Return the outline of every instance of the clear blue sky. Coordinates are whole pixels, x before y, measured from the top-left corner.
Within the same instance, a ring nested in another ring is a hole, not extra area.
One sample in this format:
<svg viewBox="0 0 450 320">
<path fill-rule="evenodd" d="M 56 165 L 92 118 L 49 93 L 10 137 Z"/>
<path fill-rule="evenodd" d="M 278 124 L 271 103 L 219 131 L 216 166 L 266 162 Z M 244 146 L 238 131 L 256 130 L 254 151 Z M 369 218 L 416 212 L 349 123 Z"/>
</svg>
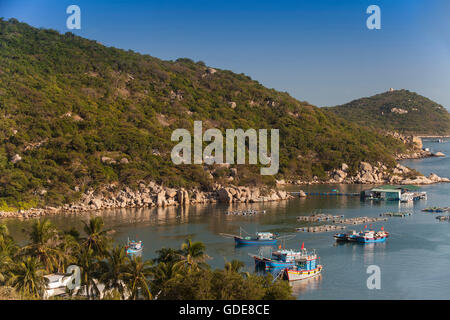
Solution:
<svg viewBox="0 0 450 320">
<path fill-rule="evenodd" d="M 103 44 L 149 54 L 159 58 L 173 60 L 180 57 L 188 57 L 196 61 L 201 60 L 211 66 L 246 74 L 259 81 L 266 86 L 288 92 L 294 97 L 321 106 L 341 104 L 357 98 L 385 91 L 390 87 L 408 89 L 424 95 L 450 108 L 450 0 L 389 0 L 383 1 L 367 0 L 319 0 L 303 1 L 227 0 L 223 1 L 207 0 L 167 0 L 163 1 L 113 0 L 0 0 L 0 17 L 8 18 L 13 17 L 37 27 L 51 28 L 66 33 L 67 6 L 75 4 L 81 7 L 82 30 L 73 32 L 84 37 L 97 40 Z M 371 3 L 381 7 L 381 30 L 367 30 L 366 25 L 366 9 Z"/>
</svg>

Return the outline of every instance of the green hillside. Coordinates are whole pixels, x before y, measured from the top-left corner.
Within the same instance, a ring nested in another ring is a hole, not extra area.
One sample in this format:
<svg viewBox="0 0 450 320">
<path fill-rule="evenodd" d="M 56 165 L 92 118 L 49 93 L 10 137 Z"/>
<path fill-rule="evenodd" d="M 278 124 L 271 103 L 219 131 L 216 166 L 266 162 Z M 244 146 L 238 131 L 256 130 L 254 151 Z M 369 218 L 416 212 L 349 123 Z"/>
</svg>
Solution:
<svg viewBox="0 0 450 320">
<path fill-rule="evenodd" d="M 346 119 L 362 125 L 394 131 L 406 134 L 429 135 L 450 135 L 450 114 L 444 107 L 416 93 L 405 90 L 395 90 L 356 100 L 346 104 L 326 109 Z"/>
<path fill-rule="evenodd" d="M 74 200 L 87 188 L 114 182 L 134 186 L 141 180 L 152 180 L 170 186 L 177 186 L 210 188 L 213 182 L 208 171 L 212 172 L 215 181 L 223 182 L 230 175 L 226 168 L 206 168 L 200 165 L 174 166 L 170 159 L 170 151 L 175 143 L 170 141 L 172 131 L 177 128 L 193 129 L 193 120 L 203 120 L 203 128 L 280 128 L 280 171 L 278 176 L 261 176 L 255 166 L 240 167 L 233 183 L 245 185 L 274 183 L 275 179 L 299 177 L 305 179 L 325 177 L 325 172 L 346 163 L 355 171 L 360 161 L 394 163 L 392 154 L 406 147 L 391 138 L 381 136 L 291 97 L 287 94 L 270 89 L 242 74 L 208 68 L 204 63 L 185 59 L 165 61 L 150 56 L 103 46 L 95 41 L 84 39 L 70 33 L 62 34 L 52 30 L 37 29 L 13 19 L 0 22 L 0 198 L 10 203 L 21 201 L 34 201 L 40 204 L 59 204 Z"/>
</svg>

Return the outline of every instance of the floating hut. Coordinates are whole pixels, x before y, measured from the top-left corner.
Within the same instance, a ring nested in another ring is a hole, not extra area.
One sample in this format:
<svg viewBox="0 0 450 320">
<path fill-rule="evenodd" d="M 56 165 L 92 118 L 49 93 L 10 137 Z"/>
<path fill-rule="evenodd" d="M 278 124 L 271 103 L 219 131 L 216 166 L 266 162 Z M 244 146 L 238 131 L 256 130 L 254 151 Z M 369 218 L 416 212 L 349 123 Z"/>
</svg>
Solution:
<svg viewBox="0 0 450 320">
<path fill-rule="evenodd" d="M 361 199 L 375 200 L 398 201 L 406 202 L 418 200 L 427 198 L 426 192 L 420 192 L 418 186 L 396 186 L 387 185 L 383 186 L 380 186 L 369 190 L 361 191 Z"/>
</svg>

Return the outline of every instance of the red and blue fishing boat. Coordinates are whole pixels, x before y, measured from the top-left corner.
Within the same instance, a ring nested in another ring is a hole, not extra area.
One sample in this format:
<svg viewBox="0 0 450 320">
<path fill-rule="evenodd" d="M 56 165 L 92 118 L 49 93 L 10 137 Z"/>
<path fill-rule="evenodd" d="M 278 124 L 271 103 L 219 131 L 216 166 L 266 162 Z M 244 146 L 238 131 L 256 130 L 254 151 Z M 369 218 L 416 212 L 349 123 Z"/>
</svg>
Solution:
<svg viewBox="0 0 450 320">
<path fill-rule="evenodd" d="M 303 243 L 300 251 L 289 249 L 281 249 L 281 245 L 278 250 L 271 253 L 271 257 L 267 257 L 261 254 L 257 255 L 250 255 L 254 259 L 256 267 L 262 267 L 268 270 L 273 269 L 290 267 L 295 265 L 295 260 L 300 258 L 307 254 L 306 250 L 304 248 L 304 243 Z"/>
<path fill-rule="evenodd" d="M 138 255 L 142 253 L 143 249 L 143 245 L 142 241 L 136 241 L 132 240 L 131 242 L 128 238 L 128 243 L 126 247 L 126 251 L 128 255 Z"/>
<path fill-rule="evenodd" d="M 384 242 L 389 236 L 388 232 L 384 231 L 384 227 L 381 227 L 381 231 L 377 231 L 371 230 L 358 232 L 354 231 L 351 231 L 347 233 L 338 233 L 333 236 L 338 241 L 354 242 L 363 243 L 371 243 Z M 363 227 L 366 229 L 368 226 Z"/>
<path fill-rule="evenodd" d="M 360 235 L 356 236 L 355 240 L 359 243 L 372 243 L 385 242 L 388 237 L 389 237 L 389 233 L 384 231 L 382 226 L 381 231 L 375 231 L 371 230 L 367 231 Z"/>
<path fill-rule="evenodd" d="M 317 276 L 321 273 L 323 269 L 322 265 L 318 264 L 318 260 L 320 259 L 315 252 L 315 250 L 308 252 L 304 248 L 305 254 L 301 257 L 295 260 L 295 265 L 285 268 L 283 274 L 285 279 L 289 281 L 295 281 L 302 280 L 310 278 Z"/>
</svg>

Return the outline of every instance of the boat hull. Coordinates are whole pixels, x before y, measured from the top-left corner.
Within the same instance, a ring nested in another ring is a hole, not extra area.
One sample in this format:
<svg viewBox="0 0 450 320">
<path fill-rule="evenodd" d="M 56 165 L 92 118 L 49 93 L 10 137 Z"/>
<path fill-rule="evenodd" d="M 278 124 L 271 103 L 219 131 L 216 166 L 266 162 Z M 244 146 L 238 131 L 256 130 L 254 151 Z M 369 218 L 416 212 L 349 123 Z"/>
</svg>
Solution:
<svg viewBox="0 0 450 320">
<path fill-rule="evenodd" d="M 263 267 L 266 269 L 273 269 L 286 268 L 294 266 L 296 264 L 293 262 L 287 262 L 281 261 L 265 258 L 258 257 L 254 256 L 255 264 L 258 267 Z"/>
<path fill-rule="evenodd" d="M 322 271 L 323 267 L 319 265 L 318 267 L 312 270 L 296 270 L 286 269 L 285 272 L 285 278 L 289 281 L 298 281 L 314 277 L 319 275 Z"/>
<path fill-rule="evenodd" d="M 388 237 L 372 238 L 357 237 L 356 240 L 357 242 L 362 243 L 376 243 L 385 242 L 387 238 Z"/>
<path fill-rule="evenodd" d="M 337 240 L 335 241 L 344 242 L 351 242 L 356 241 L 357 236 L 356 235 L 338 234 L 337 234 L 333 237 Z"/>
<path fill-rule="evenodd" d="M 235 243 L 237 245 L 276 245 L 277 241 L 276 239 L 268 240 L 247 239 L 240 238 L 238 237 L 234 237 Z"/>
<path fill-rule="evenodd" d="M 128 248 L 126 252 L 127 252 L 128 255 L 138 255 L 142 253 L 143 249 L 143 248 L 136 250 Z"/>
</svg>

